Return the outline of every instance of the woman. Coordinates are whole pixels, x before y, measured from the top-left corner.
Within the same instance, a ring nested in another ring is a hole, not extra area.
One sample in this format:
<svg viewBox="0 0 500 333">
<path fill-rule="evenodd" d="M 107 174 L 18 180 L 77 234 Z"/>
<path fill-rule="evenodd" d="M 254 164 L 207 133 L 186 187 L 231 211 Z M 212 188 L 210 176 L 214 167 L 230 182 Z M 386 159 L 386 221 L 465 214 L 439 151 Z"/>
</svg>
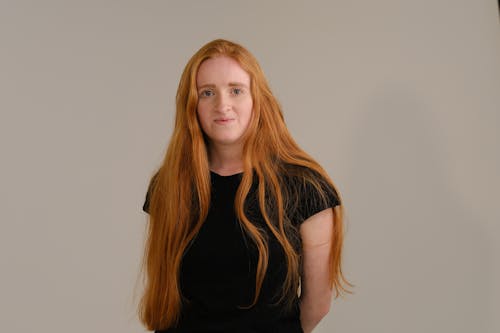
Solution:
<svg viewBox="0 0 500 333">
<path fill-rule="evenodd" d="M 151 179 L 143 209 L 150 214 L 144 260 L 145 288 L 139 309 L 140 319 L 148 329 L 160 332 L 310 332 L 328 312 L 333 291 L 336 298 L 349 284 L 341 272 L 341 254 L 343 238 L 343 210 L 338 192 L 324 169 L 297 145 L 286 128 L 280 106 L 271 92 L 258 62 L 244 47 L 230 41 L 218 39 L 203 46 L 188 62 L 181 77 L 177 93 L 175 126 L 163 164 Z"/>
</svg>

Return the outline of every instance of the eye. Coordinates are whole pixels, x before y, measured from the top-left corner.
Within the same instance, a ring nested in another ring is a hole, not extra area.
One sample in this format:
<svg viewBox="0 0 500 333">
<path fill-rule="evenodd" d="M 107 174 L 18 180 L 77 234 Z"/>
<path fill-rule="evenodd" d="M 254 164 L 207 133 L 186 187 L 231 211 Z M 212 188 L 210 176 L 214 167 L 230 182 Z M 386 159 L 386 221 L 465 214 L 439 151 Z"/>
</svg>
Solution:
<svg viewBox="0 0 500 333">
<path fill-rule="evenodd" d="M 214 92 L 212 90 L 206 89 L 208 90 L 204 90 L 200 92 L 200 97 L 209 97 L 214 95 Z"/>
<path fill-rule="evenodd" d="M 239 88 L 233 88 L 232 91 L 233 94 L 236 95 L 241 95 L 243 93 L 243 89 Z"/>
</svg>

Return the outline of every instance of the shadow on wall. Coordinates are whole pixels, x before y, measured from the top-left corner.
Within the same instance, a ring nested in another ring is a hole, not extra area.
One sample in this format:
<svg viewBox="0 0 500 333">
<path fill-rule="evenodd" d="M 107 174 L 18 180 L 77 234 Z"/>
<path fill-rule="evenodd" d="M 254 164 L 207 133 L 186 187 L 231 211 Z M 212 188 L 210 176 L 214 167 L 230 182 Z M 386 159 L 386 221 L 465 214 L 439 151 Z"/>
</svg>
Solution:
<svg viewBox="0 0 500 333">
<path fill-rule="evenodd" d="M 346 207 L 349 212 L 349 248 L 352 282 L 356 285 L 355 294 L 349 301 L 354 308 L 344 313 L 351 318 L 344 318 L 354 332 L 486 332 L 493 320 L 493 309 L 488 308 L 494 303 L 489 299 L 493 284 L 491 279 L 493 267 L 492 250 L 484 228 L 485 224 L 467 210 L 467 202 L 460 202 L 460 198 L 452 190 L 451 178 L 447 176 L 446 148 L 430 108 L 399 86 L 379 92 L 358 121 L 359 127 L 353 134 L 352 149 L 353 179 L 346 181 L 351 185 L 352 197 L 357 199 Z"/>
</svg>

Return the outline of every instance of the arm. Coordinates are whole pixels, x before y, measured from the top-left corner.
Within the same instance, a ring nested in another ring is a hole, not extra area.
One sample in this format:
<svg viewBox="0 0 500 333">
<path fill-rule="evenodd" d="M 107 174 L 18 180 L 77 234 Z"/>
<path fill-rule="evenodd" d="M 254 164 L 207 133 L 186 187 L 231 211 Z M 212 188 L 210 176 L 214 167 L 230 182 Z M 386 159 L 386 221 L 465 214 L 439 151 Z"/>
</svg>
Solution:
<svg viewBox="0 0 500 333">
<path fill-rule="evenodd" d="M 300 307 L 301 314 L 300 318 L 303 329 L 305 333 L 310 333 L 319 322 L 329 311 L 332 295 L 332 290 L 329 284 L 329 256 L 330 252 L 333 223 L 333 212 L 332 208 L 328 208 L 310 217 L 301 224 L 300 229 L 300 235 L 302 240 L 303 254 L 303 270 L 301 284 Z"/>
</svg>

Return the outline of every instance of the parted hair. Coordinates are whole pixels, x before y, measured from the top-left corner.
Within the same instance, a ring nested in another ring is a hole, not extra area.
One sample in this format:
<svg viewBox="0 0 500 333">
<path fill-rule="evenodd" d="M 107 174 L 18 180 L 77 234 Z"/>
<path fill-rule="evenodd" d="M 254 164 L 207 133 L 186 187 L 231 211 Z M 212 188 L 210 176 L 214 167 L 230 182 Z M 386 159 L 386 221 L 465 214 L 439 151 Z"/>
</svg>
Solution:
<svg viewBox="0 0 500 333">
<path fill-rule="evenodd" d="M 243 307 L 252 307 L 257 303 L 268 265 L 269 250 L 264 231 L 255 224 L 245 212 L 245 201 L 254 181 L 258 184 L 256 194 L 261 214 L 268 228 L 283 248 L 286 257 L 287 273 L 279 301 L 289 308 L 299 288 L 302 268 L 300 251 L 295 250 L 293 240 L 298 234 L 298 228 L 292 224 L 287 214 L 287 207 L 295 200 L 294 193 L 284 188 L 284 176 L 298 177 L 318 190 L 326 201 L 326 194 L 321 192 L 324 187 L 318 180 L 317 174 L 335 190 L 339 203 L 333 210 L 333 230 L 329 262 L 330 282 L 336 298 L 343 292 L 350 292 L 345 286 L 352 286 L 345 278 L 341 269 L 344 211 L 339 192 L 325 170 L 310 156 L 299 147 L 286 127 L 281 107 L 272 93 L 262 70 L 254 56 L 240 44 L 218 38 L 206 44 L 195 53 L 186 65 L 179 82 L 176 98 L 175 124 L 163 162 L 152 177 L 149 186 L 149 216 L 142 268 L 144 289 L 138 310 L 140 319 L 149 330 L 159 330 L 174 326 L 179 320 L 183 303 L 183 297 L 180 290 L 180 268 L 183 255 L 188 245 L 197 234 L 207 216 L 210 204 L 211 186 L 207 141 L 197 117 L 198 94 L 196 84 L 196 76 L 201 63 L 207 59 L 220 56 L 227 56 L 237 61 L 250 77 L 250 90 L 253 101 L 253 108 L 250 122 L 244 134 L 243 157 L 243 173 L 234 204 L 235 212 L 243 231 L 253 242 L 258 251 L 255 293 L 252 303 Z"/>
</svg>

